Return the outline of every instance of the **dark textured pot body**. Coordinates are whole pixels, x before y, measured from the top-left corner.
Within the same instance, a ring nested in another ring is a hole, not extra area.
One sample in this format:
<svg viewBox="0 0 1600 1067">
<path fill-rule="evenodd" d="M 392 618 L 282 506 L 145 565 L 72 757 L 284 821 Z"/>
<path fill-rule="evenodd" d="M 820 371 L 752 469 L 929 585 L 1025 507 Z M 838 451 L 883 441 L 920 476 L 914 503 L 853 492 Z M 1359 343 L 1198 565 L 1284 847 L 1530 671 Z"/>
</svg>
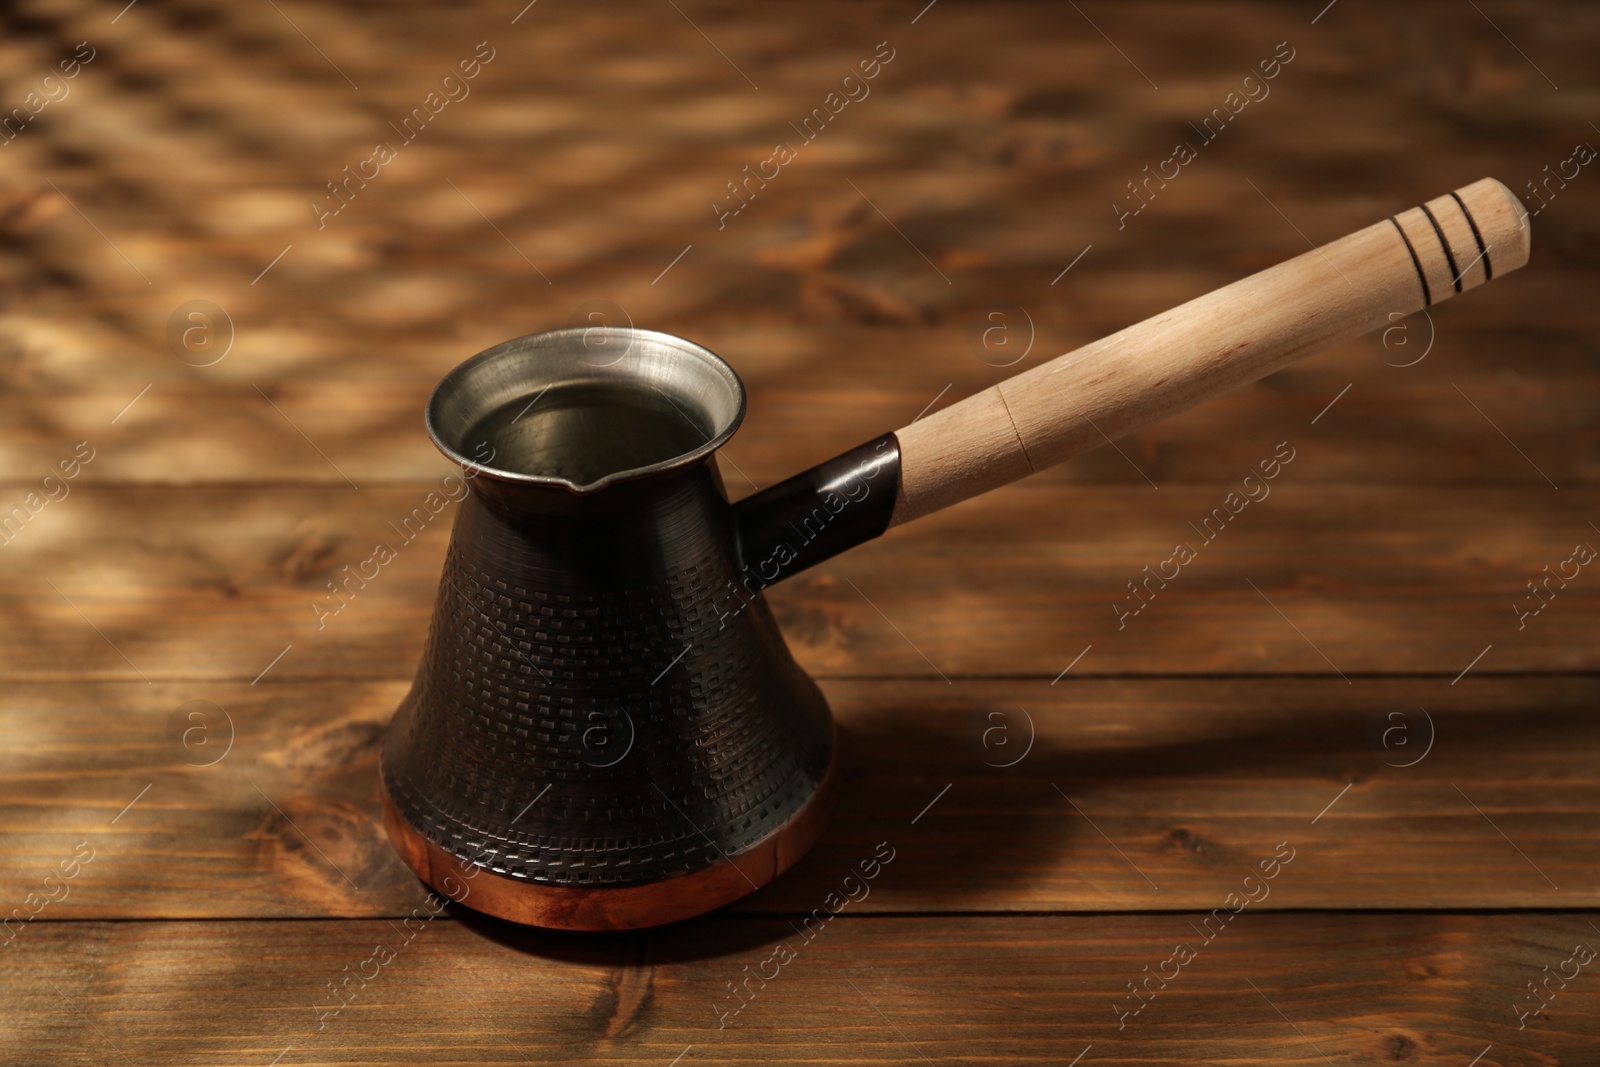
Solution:
<svg viewBox="0 0 1600 1067">
<path fill-rule="evenodd" d="M 791 656 L 760 590 L 883 529 L 893 503 L 897 452 L 889 435 L 734 505 L 729 504 L 713 453 L 738 424 L 744 393 L 731 369 L 705 350 L 666 335 L 623 332 L 637 364 L 583 362 L 579 330 L 509 341 L 456 368 L 430 400 L 428 428 L 443 451 L 463 466 L 470 489 L 457 515 L 421 663 L 385 739 L 382 756 L 384 815 L 392 841 L 422 879 L 452 899 L 516 922 L 571 929 L 626 929 L 672 921 L 714 909 L 769 882 L 799 858 L 819 834 L 835 746 L 826 700 Z M 602 412 L 573 414 L 545 396 L 551 387 L 593 391 L 608 375 L 626 389 L 662 389 L 705 443 L 646 468 L 605 474 L 586 484 L 529 473 L 495 453 L 494 442 L 509 442 L 547 463 L 576 463 L 617 446 L 634 422 L 620 422 L 598 443 L 582 436 Z M 480 440 L 483 412 L 520 407 L 522 389 L 534 394 L 527 407 Z M 522 421 L 536 402 L 544 403 L 547 428 Z M 669 392 L 677 378 L 694 379 L 676 395 Z"/>
<path fill-rule="evenodd" d="M 790 655 L 762 596 L 742 586 L 730 510 L 712 467 L 705 462 L 590 497 L 474 479 L 455 525 L 421 666 L 384 743 L 383 774 L 392 806 L 415 830 L 464 863 L 529 886 L 606 889 L 647 885 L 692 874 L 738 856 L 785 826 L 818 790 L 830 761 L 833 732 L 826 702 Z"/>
</svg>

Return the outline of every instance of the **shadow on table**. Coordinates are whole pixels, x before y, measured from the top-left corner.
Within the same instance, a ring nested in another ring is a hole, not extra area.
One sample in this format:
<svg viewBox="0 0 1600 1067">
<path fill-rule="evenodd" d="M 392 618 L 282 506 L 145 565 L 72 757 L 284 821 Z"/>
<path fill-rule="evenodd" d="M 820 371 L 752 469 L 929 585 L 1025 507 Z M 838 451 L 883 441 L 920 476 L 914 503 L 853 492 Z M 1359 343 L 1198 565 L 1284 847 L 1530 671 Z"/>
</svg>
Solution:
<svg viewBox="0 0 1600 1067">
<path fill-rule="evenodd" d="M 1393 773 L 1434 777 L 1432 769 L 1395 769 L 1423 750 L 1423 721 L 1413 714 L 1409 751 L 1398 746 L 1389 709 L 1415 707 L 1408 690 L 1429 680 L 1363 680 L 1355 687 L 1304 679 L 1257 679 L 1246 684 L 1087 680 L 1038 698 L 1025 738 L 1018 706 L 994 700 L 997 683 L 960 683 L 935 695 L 919 683 L 906 686 L 904 700 L 875 693 L 866 701 L 830 693 L 840 716 L 840 792 L 824 837 L 801 862 L 771 885 L 717 912 L 651 931 L 623 934 L 567 934 L 533 930 L 462 911 L 463 922 L 486 938 L 536 956 L 606 964 L 647 955 L 653 964 L 747 953 L 798 936 L 795 926 L 862 884 L 861 867 L 888 848 L 894 852 L 865 897 L 840 909 L 840 916 L 1009 911 L 1163 910 L 1187 903 L 1162 897 L 1144 881 L 1212 868 L 1231 873 L 1255 862 L 1238 851 L 1262 842 L 1219 840 L 1207 817 L 1175 808 L 1163 780 L 1271 784 L 1293 810 L 1259 812 L 1260 817 L 1313 815 L 1346 784 Z M 1509 751 L 1523 743 L 1549 747 L 1553 730 L 1572 743 L 1574 728 L 1598 732 L 1580 716 L 1583 693 L 1549 694 L 1538 722 L 1490 693 L 1482 703 L 1463 690 L 1453 711 L 1435 711 L 1427 729 L 1448 718 L 1452 760 Z M 1064 898 L 1060 857 L 1080 846 L 1097 849 L 1082 905 L 1029 897 L 1029 887 L 1050 880 Z M 1003 742 L 990 732 L 1004 721 L 1014 733 Z M 1105 878 L 1117 881 L 1108 905 Z"/>
</svg>

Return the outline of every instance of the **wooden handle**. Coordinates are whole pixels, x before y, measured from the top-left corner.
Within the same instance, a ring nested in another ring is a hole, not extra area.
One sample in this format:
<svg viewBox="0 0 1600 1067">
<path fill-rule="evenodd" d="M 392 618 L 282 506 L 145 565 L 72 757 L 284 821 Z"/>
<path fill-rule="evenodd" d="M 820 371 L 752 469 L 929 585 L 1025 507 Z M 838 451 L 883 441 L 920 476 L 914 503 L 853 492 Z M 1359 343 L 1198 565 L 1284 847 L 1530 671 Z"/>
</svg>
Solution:
<svg viewBox="0 0 1600 1067">
<path fill-rule="evenodd" d="M 896 432 L 901 456 L 901 477 L 891 525 L 906 522 L 1013 481 L 1150 424 L 1328 347 L 1391 323 L 1391 313 L 1411 314 L 1526 264 L 1530 234 L 1526 209 L 1501 182 L 1486 178 L 1187 303 L 1002 382 Z"/>
</svg>

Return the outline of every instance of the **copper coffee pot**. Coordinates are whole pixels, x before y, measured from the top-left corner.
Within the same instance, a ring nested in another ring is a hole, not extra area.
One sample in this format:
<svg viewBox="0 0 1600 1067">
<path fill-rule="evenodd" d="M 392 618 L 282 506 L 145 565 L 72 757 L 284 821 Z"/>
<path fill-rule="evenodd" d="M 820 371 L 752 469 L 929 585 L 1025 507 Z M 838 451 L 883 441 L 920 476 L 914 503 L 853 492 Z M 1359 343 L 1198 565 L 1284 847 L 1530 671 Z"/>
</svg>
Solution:
<svg viewBox="0 0 1600 1067">
<path fill-rule="evenodd" d="M 520 923 L 573 930 L 631 930 L 711 911 L 768 883 L 797 861 L 819 836 L 835 763 L 832 717 L 820 691 L 793 660 L 761 592 L 768 586 L 903 523 L 1017 479 L 1525 265 L 1530 245 L 1526 211 L 1505 186 L 1485 178 L 1039 366 L 733 504 L 712 457 L 741 424 L 745 390 L 731 366 L 703 347 L 662 333 L 616 328 L 566 329 L 511 340 L 472 357 L 446 375 L 427 403 L 426 426 L 437 447 L 463 468 L 471 488 L 458 513 L 421 665 L 385 739 L 381 768 L 385 821 L 395 847 L 424 882 L 479 910 Z"/>
</svg>

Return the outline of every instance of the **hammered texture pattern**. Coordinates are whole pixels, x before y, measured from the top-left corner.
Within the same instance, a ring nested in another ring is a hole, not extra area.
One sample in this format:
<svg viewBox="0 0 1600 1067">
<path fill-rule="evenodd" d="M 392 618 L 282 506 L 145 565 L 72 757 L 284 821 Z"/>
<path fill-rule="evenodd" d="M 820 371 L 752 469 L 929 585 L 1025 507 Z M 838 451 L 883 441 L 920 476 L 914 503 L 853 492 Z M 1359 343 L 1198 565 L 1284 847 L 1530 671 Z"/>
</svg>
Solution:
<svg viewBox="0 0 1600 1067">
<path fill-rule="evenodd" d="M 574 886 L 634 886 L 700 870 L 757 842 L 787 821 L 819 785 L 831 749 L 831 719 L 818 690 L 795 665 L 763 600 L 741 588 L 727 503 L 705 467 L 586 498 L 546 489 L 492 490 L 480 483 L 465 501 L 451 543 L 420 670 L 385 745 L 385 778 L 396 804 L 412 824 L 458 858 L 511 878 Z"/>
</svg>

